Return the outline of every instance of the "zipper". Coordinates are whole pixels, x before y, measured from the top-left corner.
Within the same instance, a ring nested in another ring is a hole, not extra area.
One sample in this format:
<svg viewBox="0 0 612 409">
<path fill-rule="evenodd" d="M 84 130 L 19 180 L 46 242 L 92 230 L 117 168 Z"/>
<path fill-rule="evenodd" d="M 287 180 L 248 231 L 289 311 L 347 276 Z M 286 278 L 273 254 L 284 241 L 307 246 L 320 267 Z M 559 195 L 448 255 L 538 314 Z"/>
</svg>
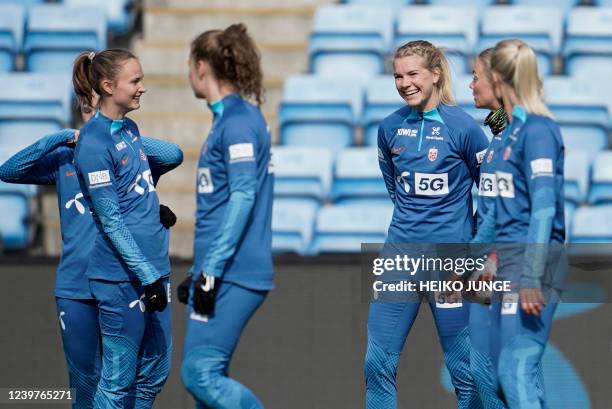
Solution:
<svg viewBox="0 0 612 409">
<path fill-rule="evenodd" d="M 419 138 L 418 151 L 420 151 L 422 146 L 423 133 L 424 127 L 424 115 L 422 112 L 420 113 L 421 123 L 419 135 Z"/>
<path fill-rule="evenodd" d="M 125 139 L 122 132 L 120 131 L 121 132 L 120 136 L 123 141 L 129 146 L 134 153 L 135 155 L 136 153 L 134 149 L 130 142 Z"/>
</svg>

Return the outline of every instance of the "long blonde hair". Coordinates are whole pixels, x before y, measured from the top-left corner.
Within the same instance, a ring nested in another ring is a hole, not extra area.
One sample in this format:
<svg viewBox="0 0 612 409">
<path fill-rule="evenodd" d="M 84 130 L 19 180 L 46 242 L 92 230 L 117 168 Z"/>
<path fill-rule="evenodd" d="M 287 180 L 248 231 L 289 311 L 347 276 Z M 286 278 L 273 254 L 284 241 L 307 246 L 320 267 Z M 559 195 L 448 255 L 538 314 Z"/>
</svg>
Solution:
<svg viewBox="0 0 612 409">
<path fill-rule="evenodd" d="M 437 68 L 440 73 L 439 81 L 434 85 L 441 102 L 448 105 L 454 105 L 455 101 L 452 90 L 452 82 L 450 68 L 447 60 L 443 51 L 429 42 L 421 40 L 417 40 L 406 43 L 397 49 L 394 56 L 394 60 L 404 57 L 415 55 L 422 57 L 425 61 L 425 68 L 431 71 Z"/>
<path fill-rule="evenodd" d="M 510 85 L 516 93 L 520 103 L 527 111 L 527 112 L 552 118 L 553 116 L 551 112 L 546 105 L 543 98 L 543 85 L 538 73 L 537 60 L 534 52 L 527 44 L 520 40 L 516 39 L 502 40 L 495 46 L 490 61 L 491 65 L 491 69 L 500 75 L 503 81 Z"/>
</svg>

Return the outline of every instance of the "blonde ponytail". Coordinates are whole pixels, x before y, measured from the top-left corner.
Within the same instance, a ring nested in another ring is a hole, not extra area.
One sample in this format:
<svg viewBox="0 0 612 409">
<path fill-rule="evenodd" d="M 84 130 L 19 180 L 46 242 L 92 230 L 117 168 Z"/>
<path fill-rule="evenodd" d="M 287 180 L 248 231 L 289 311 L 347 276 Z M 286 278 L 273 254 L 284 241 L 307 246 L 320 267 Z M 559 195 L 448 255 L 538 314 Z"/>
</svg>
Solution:
<svg viewBox="0 0 612 409">
<path fill-rule="evenodd" d="M 520 40 L 516 39 L 502 40 L 496 45 L 491 56 L 491 69 L 499 74 L 505 82 L 511 86 L 517 95 L 520 104 L 530 113 L 552 118 L 553 116 L 543 100 L 543 85 L 538 73 L 537 61 L 535 53 L 527 44 Z"/>
</svg>

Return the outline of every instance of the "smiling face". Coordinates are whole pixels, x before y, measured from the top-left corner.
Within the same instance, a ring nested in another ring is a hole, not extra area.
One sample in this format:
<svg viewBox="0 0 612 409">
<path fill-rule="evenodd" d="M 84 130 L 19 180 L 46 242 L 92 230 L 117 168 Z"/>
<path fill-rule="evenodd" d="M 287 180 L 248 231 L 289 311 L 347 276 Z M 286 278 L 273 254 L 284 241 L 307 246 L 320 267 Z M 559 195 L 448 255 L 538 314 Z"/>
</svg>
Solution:
<svg viewBox="0 0 612 409">
<path fill-rule="evenodd" d="M 440 73 L 438 69 L 429 70 L 425 66 L 425 61 L 423 57 L 416 55 L 411 55 L 394 59 L 394 72 L 395 84 L 399 94 L 406 102 L 410 106 L 420 111 L 427 111 L 434 108 L 438 105 L 439 101 L 436 85 L 440 77 Z"/>
<path fill-rule="evenodd" d="M 117 75 L 113 80 L 105 79 L 101 80 L 101 86 L 108 95 L 108 97 L 119 110 L 126 113 L 140 108 L 140 98 L 142 94 L 146 92 L 143 82 L 144 74 L 140 63 L 136 58 L 131 58 L 124 61 L 121 65 L 121 69 Z"/>
<path fill-rule="evenodd" d="M 487 73 L 485 65 L 479 57 L 475 61 L 473 69 L 473 78 L 469 88 L 472 89 L 475 105 L 478 108 L 486 108 L 492 110 L 499 108 L 500 104 L 495 95 L 492 82 L 490 80 L 490 74 Z"/>
</svg>

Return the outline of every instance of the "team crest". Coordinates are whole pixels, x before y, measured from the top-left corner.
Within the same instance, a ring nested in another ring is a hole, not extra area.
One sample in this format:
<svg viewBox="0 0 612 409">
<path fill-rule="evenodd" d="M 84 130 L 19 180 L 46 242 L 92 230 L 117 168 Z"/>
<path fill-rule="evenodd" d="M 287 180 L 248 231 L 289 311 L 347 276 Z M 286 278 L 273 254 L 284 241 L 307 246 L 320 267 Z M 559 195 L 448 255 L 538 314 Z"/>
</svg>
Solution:
<svg viewBox="0 0 612 409">
<path fill-rule="evenodd" d="M 512 147 L 508 146 L 505 150 L 503 155 L 503 159 L 506 160 L 508 160 L 511 155 L 512 151 Z"/>
<path fill-rule="evenodd" d="M 141 148 L 140 150 L 140 159 L 144 161 L 145 159 L 146 161 L 146 156 L 143 150 Z"/>
<path fill-rule="evenodd" d="M 494 152 L 493 150 L 490 150 L 487 156 L 487 160 L 486 158 L 487 163 L 490 163 L 491 162 L 493 158 Z"/>
<path fill-rule="evenodd" d="M 429 161 L 433 161 L 432 162 L 436 160 L 438 156 L 438 149 L 436 148 L 430 148 L 428 153 L 428 157 Z"/>
</svg>

